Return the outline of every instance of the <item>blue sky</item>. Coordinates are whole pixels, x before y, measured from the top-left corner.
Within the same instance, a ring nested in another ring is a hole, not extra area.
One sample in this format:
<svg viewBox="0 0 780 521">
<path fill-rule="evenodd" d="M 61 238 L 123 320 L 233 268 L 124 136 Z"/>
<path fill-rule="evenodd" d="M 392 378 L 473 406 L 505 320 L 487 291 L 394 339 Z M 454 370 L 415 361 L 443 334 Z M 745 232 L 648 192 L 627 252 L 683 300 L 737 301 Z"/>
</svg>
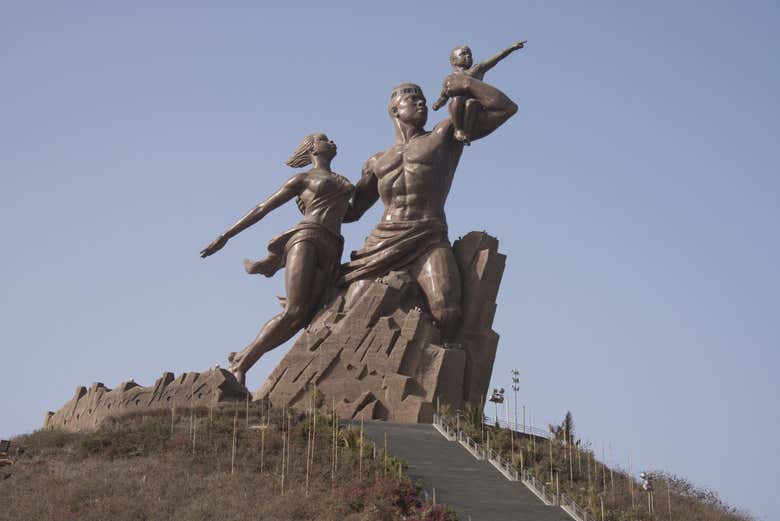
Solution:
<svg viewBox="0 0 780 521">
<path fill-rule="evenodd" d="M 780 428 L 778 369 L 780 365 L 780 209 L 780 69 L 780 6 L 775 2 L 660 2 L 629 5 L 621 2 L 494 2 L 482 8 L 466 2 L 386 3 L 285 3 L 272 8 L 258 3 L 152 2 L 0 2 L 0 245 L 0 358 L 0 437 L 38 429 L 46 411 L 62 406 L 78 386 L 100 381 L 111 387 L 129 378 L 149 385 L 164 371 L 204 370 L 247 343 L 278 308 L 273 296 L 283 294 L 282 278 L 246 277 L 240 260 L 263 255 L 267 241 L 298 219 L 293 205 L 277 210 L 206 261 L 197 251 L 295 172 L 282 164 L 306 133 L 323 130 L 340 145 L 333 168 L 355 181 L 364 160 L 394 140 L 385 105 L 392 85 L 415 80 L 433 101 L 448 70 L 449 49 L 467 42 L 479 60 L 522 38 L 530 42 L 485 76 L 519 104 L 519 113 L 492 136 L 465 150 L 447 207 L 451 238 L 479 229 L 497 236 L 508 258 L 494 328 L 502 335 L 492 385 L 509 387 L 511 367 L 521 371 L 521 400 L 540 427 L 572 411 L 578 431 L 598 448 L 612 446 L 618 463 L 673 471 L 766 519 L 780 517 L 775 495 L 780 459 L 773 443 Z M 358 223 L 345 225 L 346 249 L 358 248 L 380 214 L 377 206 Z M 256 389 L 285 352 L 282 347 L 263 358 L 248 376 Z M 432 112 L 430 125 L 445 116 Z"/>
</svg>

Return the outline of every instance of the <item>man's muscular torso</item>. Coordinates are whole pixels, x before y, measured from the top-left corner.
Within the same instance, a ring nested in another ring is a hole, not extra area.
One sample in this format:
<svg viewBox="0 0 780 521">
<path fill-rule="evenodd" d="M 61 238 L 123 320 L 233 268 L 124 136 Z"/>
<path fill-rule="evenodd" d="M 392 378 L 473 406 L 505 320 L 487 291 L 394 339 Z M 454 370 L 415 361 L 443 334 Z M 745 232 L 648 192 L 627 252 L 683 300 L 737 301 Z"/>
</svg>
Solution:
<svg viewBox="0 0 780 521">
<path fill-rule="evenodd" d="M 436 219 L 446 222 L 444 207 L 458 162 L 463 149 L 463 144 L 448 138 L 447 132 L 451 131 L 446 120 L 431 132 L 421 133 L 405 143 L 397 143 L 387 150 L 378 154 L 369 160 L 368 167 L 378 180 L 377 189 L 385 208 L 381 221 L 408 221 Z"/>
</svg>

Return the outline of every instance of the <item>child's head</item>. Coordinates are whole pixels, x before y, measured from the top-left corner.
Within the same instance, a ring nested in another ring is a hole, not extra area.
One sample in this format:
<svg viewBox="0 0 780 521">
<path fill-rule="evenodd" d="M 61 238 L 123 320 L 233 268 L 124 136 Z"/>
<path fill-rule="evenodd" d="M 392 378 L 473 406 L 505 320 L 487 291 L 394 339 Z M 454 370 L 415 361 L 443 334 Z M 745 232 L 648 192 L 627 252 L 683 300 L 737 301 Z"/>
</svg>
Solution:
<svg viewBox="0 0 780 521">
<path fill-rule="evenodd" d="M 467 69 L 471 67 L 473 63 L 473 60 L 471 50 L 467 45 L 462 45 L 455 48 L 451 51 L 450 60 L 451 64 L 455 67 L 463 69 Z"/>
</svg>

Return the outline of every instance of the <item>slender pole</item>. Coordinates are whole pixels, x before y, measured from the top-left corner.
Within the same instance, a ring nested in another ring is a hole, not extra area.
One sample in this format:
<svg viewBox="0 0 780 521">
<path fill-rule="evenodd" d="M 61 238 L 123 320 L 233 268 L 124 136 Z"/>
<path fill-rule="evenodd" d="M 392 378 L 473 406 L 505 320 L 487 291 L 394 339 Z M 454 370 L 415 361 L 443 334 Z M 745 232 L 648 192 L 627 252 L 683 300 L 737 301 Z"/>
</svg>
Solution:
<svg viewBox="0 0 780 521">
<path fill-rule="evenodd" d="M 286 468 L 286 472 L 289 476 L 290 471 L 291 457 L 291 419 L 290 415 L 287 415 L 287 451 Z"/>
<path fill-rule="evenodd" d="M 334 414 L 337 419 L 335 427 L 336 431 L 335 432 L 334 444 L 335 442 L 334 449 L 335 454 L 334 461 L 334 471 L 337 472 L 338 470 L 338 450 L 339 434 L 340 426 L 338 422 L 338 416 L 334 409 Z"/>
<path fill-rule="evenodd" d="M 633 484 L 632 471 L 631 457 L 629 452 L 628 459 L 628 475 L 629 489 L 631 497 L 632 509 L 636 508 L 635 507 L 635 501 Z"/>
<path fill-rule="evenodd" d="M 524 405 L 522 405 L 522 409 L 523 425 L 523 432 L 526 433 L 527 433 L 526 426 L 526 406 Z"/>
<path fill-rule="evenodd" d="M 238 409 L 236 408 L 234 417 L 233 428 L 232 446 L 231 459 L 231 475 L 234 474 L 234 468 L 236 448 L 237 429 L 237 425 Z"/>
<path fill-rule="evenodd" d="M 484 444 L 485 440 L 484 418 L 484 398 L 481 398 L 480 405 L 480 413 L 481 435 L 481 443 Z"/>
<path fill-rule="evenodd" d="M 264 464 L 264 447 L 265 429 L 261 429 L 261 458 L 260 473 L 262 476 Z"/>
<path fill-rule="evenodd" d="M 611 444 L 610 445 L 609 449 L 610 453 L 610 475 L 611 489 L 613 496 L 613 500 L 614 498 L 614 479 L 613 475 L 614 459 L 614 455 L 613 450 Z"/>
<path fill-rule="evenodd" d="M 600 496 L 601 511 L 601 515 L 602 521 L 604 521 L 605 517 L 605 513 L 604 506 L 603 496 Z"/>
<path fill-rule="evenodd" d="M 550 462 L 550 481 L 552 484 L 553 478 L 553 460 L 552 439 L 552 431 L 550 428 L 549 440 Z"/>
<path fill-rule="evenodd" d="M 282 426 L 282 436 L 283 442 L 281 464 L 281 495 L 284 496 L 284 487 L 285 469 L 285 465 L 286 447 L 287 439 L 284 428 L 285 428 L 284 418 L 283 417 Z"/>
<path fill-rule="evenodd" d="M 579 447 L 575 450 L 577 451 L 578 461 L 578 473 L 581 478 L 582 472 L 581 457 L 582 451 Z"/>
<path fill-rule="evenodd" d="M 509 422 L 508 413 L 507 414 L 507 425 L 510 429 L 510 438 L 511 450 L 510 463 L 514 469 L 514 445 L 515 447 L 514 438 L 514 434 L 517 427 L 517 412 L 516 395 L 515 391 L 515 422 L 514 429 Z"/>
<path fill-rule="evenodd" d="M 591 463 L 590 454 L 589 452 L 586 456 L 587 473 L 588 479 L 588 487 L 590 490 L 591 486 L 591 468 L 590 461 Z"/>
<path fill-rule="evenodd" d="M 314 417 L 311 428 L 311 466 L 314 467 L 314 452 L 317 448 L 317 387 L 315 384 L 314 389 L 314 398 L 312 399 L 314 403 L 312 407 L 312 413 Z"/>
<path fill-rule="evenodd" d="M 193 427 L 194 423 L 194 417 L 193 419 L 195 401 L 194 394 L 194 378 L 191 384 L 190 409 L 191 414 L 190 415 L 190 434 L 192 434 Z"/>
<path fill-rule="evenodd" d="M 359 457 L 359 479 L 362 479 L 362 470 L 363 448 L 363 440 L 364 424 L 363 417 L 361 414 L 361 426 L 360 431 L 359 448 L 360 452 Z"/>
<path fill-rule="evenodd" d="M 648 489 L 647 498 L 648 496 L 648 514 L 650 519 L 654 518 L 653 517 L 652 506 L 651 496 L 651 493 Z"/>
<path fill-rule="evenodd" d="M 309 460 L 311 449 L 311 396 L 309 396 L 309 410 L 307 411 L 309 414 L 309 427 L 306 434 L 306 493 L 305 491 L 306 497 L 309 497 Z"/>
<path fill-rule="evenodd" d="M 557 505 L 560 505 L 560 494 L 559 481 L 559 477 L 558 473 L 555 474 L 556 492 L 556 501 Z"/>
<path fill-rule="evenodd" d="M 602 469 L 603 487 L 603 491 L 606 492 L 606 465 L 605 467 L 606 455 L 604 446 L 602 443 Z"/>
<path fill-rule="evenodd" d="M 384 434 L 384 473 L 385 477 L 387 476 L 387 472 L 388 456 L 387 452 L 388 450 L 388 440 L 387 431 L 385 431 Z"/>
<path fill-rule="evenodd" d="M 573 468 L 572 441 L 571 436 L 569 436 L 569 455 L 570 477 L 570 483 L 573 487 Z"/>
<path fill-rule="evenodd" d="M 192 434 L 192 455 L 193 459 L 195 457 L 196 449 L 196 423 L 193 423 Z"/>
</svg>

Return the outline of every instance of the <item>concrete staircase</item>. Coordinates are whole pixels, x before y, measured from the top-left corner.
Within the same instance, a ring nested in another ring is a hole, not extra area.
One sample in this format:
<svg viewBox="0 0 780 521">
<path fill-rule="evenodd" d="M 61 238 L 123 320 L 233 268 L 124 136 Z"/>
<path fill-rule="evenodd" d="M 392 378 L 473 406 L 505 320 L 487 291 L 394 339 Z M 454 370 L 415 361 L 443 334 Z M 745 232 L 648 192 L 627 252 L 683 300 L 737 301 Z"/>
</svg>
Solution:
<svg viewBox="0 0 780 521">
<path fill-rule="evenodd" d="M 453 507 L 462 521 L 550 521 L 572 521 L 571 517 L 559 507 L 546 505 L 520 482 L 508 481 L 490 462 L 475 459 L 465 448 L 455 441 L 449 441 L 430 424 L 405 424 L 376 421 L 366 421 L 364 425 L 364 434 L 379 446 L 383 445 L 386 432 L 388 439 L 389 451 L 408 462 L 408 473 L 413 480 L 420 479 L 426 491 L 431 494 L 435 491 L 437 501 Z"/>
</svg>

